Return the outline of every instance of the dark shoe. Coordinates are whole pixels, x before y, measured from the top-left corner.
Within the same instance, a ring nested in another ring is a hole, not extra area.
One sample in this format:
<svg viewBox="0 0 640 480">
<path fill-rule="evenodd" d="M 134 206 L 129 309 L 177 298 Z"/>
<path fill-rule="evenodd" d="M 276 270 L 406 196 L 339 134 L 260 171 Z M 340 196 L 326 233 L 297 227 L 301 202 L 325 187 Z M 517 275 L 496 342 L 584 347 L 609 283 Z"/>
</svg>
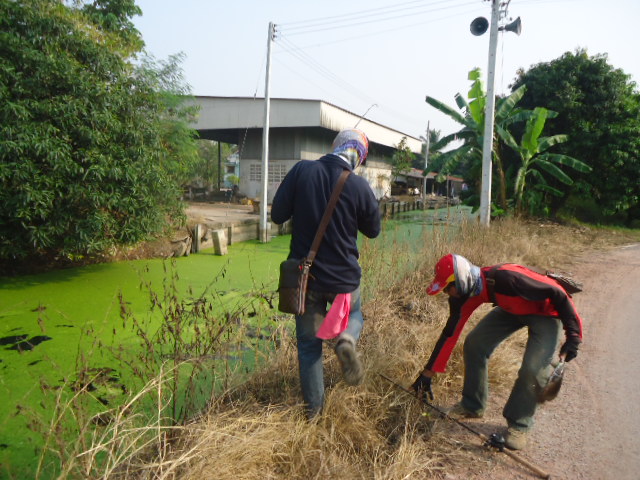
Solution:
<svg viewBox="0 0 640 480">
<path fill-rule="evenodd" d="M 512 450 L 520 450 L 524 449 L 527 443 L 527 437 L 528 433 L 524 431 L 509 427 L 506 434 L 505 439 L 505 446 Z"/>
<path fill-rule="evenodd" d="M 344 381 L 350 385 L 359 385 L 362 381 L 364 374 L 364 369 L 356 351 L 353 342 L 343 339 L 338 342 L 335 348 L 335 352 L 339 361 L 341 368 Z"/>
<path fill-rule="evenodd" d="M 468 410 L 461 405 L 460 401 L 447 410 L 444 410 L 446 414 L 454 418 L 473 418 L 477 419 L 483 417 L 483 413 L 478 413 Z"/>
</svg>

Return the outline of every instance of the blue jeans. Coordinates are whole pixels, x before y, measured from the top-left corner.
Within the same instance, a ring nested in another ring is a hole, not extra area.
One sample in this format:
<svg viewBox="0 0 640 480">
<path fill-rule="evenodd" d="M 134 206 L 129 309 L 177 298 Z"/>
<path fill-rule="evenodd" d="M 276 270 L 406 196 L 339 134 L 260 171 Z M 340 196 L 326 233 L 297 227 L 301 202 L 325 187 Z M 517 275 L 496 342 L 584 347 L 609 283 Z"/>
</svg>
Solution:
<svg viewBox="0 0 640 480">
<path fill-rule="evenodd" d="M 560 338 L 561 324 L 559 318 L 537 315 L 517 315 L 511 314 L 497 306 L 487 314 L 467 336 L 464 345 L 464 353 L 465 375 L 462 396 L 462 407 L 477 414 L 485 411 L 488 395 L 488 359 L 499 344 L 518 330 L 525 327 L 528 329 L 528 337 L 521 367 L 509 398 L 503 409 L 503 414 L 509 426 L 527 432 L 533 425 L 533 418 L 537 405 L 537 388 L 544 386 L 552 370 L 551 364 Z"/>
<path fill-rule="evenodd" d="M 304 314 L 296 317 L 296 334 L 300 380 L 303 397 L 306 405 L 307 416 L 311 418 L 321 412 L 324 401 L 324 386 L 322 352 L 322 346 L 323 340 L 315 336 L 327 313 L 329 304 L 335 299 L 336 293 L 327 293 L 308 290 L 306 297 L 306 310 Z M 360 336 L 364 321 L 361 310 L 360 287 L 351 292 L 350 312 L 348 325 L 346 329 L 338 338 L 344 337 L 353 339 L 355 345 Z"/>
</svg>

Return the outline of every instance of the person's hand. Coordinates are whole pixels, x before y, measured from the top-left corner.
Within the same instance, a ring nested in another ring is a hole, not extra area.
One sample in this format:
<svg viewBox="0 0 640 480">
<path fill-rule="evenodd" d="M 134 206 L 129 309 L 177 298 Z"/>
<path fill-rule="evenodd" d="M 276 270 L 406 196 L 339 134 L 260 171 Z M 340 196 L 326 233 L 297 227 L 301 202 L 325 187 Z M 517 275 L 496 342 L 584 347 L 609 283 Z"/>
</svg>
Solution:
<svg viewBox="0 0 640 480">
<path fill-rule="evenodd" d="M 432 378 L 420 374 L 412 385 L 412 387 L 416 393 L 417 397 L 422 401 L 430 400 L 433 401 L 434 397 L 432 389 Z"/>
<path fill-rule="evenodd" d="M 560 350 L 560 356 L 564 356 L 564 361 L 568 362 L 575 358 L 576 358 L 581 341 L 579 337 L 575 336 L 567 337 L 565 342 L 562 346 Z"/>
</svg>

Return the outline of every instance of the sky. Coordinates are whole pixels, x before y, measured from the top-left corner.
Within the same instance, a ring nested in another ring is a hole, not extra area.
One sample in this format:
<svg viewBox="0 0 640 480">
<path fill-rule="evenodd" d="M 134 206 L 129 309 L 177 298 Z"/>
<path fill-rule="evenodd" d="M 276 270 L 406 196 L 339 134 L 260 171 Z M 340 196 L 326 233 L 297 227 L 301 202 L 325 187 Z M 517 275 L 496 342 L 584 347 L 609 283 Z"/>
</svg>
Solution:
<svg viewBox="0 0 640 480">
<path fill-rule="evenodd" d="M 469 89 L 468 71 L 480 67 L 486 85 L 489 48 L 489 31 L 480 36 L 471 35 L 470 24 L 477 17 L 491 18 L 491 2 L 484 0 L 425 0 L 403 1 L 379 0 L 325 0 L 318 2 L 303 0 L 136 0 L 144 14 L 133 19 L 149 53 L 160 61 L 180 52 L 185 56 L 182 65 L 185 80 L 194 95 L 264 97 L 269 23 L 276 24 L 276 34 L 271 46 L 270 98 L 296 98 L 322 100 L 389 127 L 415 137 L 425 136 L 428 126 L 446 135 L 459 129 L 457 124 L 425 102 L 427 94 L 455 108 L 455 93 L 466 95 Z M 551 61 L 566 53 L 583 47 L 589 55 L 607 54 L 609 64 L 631 76 L 633 82 L 640 83 L 640 29 L 640 0 L 505 0 L 506 14 L 499 24 L 506 25 L 521 17 L 522 33 L 500 32 L 498 41 L 494 87 L 496 94 L 507 93 L 518 69 L 528 69 L 538 63 Z"/>
</svg>

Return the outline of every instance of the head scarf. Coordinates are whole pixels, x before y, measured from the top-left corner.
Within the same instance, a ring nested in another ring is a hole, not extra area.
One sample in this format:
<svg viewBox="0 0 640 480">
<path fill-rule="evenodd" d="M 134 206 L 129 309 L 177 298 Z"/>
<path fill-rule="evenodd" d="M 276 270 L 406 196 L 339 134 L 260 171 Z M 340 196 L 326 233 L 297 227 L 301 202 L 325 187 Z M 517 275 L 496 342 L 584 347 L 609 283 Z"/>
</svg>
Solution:
<svg viewBox="0 0 640 480">
<path fill-rule="evenodd" d="M 345 159 L 351 166 L 354 170 L 360 165 L 365 163 L 368 153 L 368 138 L 362 131 L 355 129 L 343 130 L 337 135 L 332 144 L 333 154 L 337 155 Z"/>
<path fill-rule="evenodd" d="M 480 268 L 474 265 L 464 257 L 459 255 L 454 255 L 454 265 L 456 289 L 461 296 L 474 296 L 479 294 L 482 288 L 482 283 L 480 280 Z"/>
</svg>

